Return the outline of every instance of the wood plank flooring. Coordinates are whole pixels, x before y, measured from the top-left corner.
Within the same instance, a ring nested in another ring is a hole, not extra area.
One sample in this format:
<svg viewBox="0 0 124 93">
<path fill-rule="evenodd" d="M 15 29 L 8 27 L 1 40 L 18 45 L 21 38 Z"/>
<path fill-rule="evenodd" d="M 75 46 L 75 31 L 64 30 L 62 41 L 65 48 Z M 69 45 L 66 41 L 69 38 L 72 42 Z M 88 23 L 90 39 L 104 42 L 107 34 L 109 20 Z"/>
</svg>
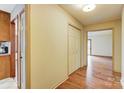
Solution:
<svg viewBox="0 0 124 93">
<path fill-rule="evenodd" d="M 112 60 L 111 58 L 101 57 L 93 56 L 89 56 L 88 59 L 88 67 L 84 67 L 77 70 L 69 76 L 69 78 L 63 83 L 59 86 L 58 85 L 57 89 L 121 89 L 122 87 L 120 81 L 120 77 L 121 77 L 120 73 L 118 73 L 112 72 Z"/>
</svg>

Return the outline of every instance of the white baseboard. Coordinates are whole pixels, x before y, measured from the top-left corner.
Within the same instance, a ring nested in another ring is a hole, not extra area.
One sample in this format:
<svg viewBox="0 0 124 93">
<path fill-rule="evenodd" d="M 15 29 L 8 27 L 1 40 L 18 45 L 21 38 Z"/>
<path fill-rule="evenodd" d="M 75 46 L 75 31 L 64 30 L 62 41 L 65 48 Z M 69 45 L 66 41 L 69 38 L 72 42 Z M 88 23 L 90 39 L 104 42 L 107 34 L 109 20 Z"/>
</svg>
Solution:
<svg viewBox="0 0 124 93">
<path fill-rule="evenodd" d="M 120 81 L 123 89 L 124 89 L 124 81 L 122 80 Z"/>
<path fill-rule="evenodd" d="M 55 89 L 64 82 L 69 78 L 67 76 L 64 80 L 59 83 L 54 87 L 51 89 Z"/>
</svg>

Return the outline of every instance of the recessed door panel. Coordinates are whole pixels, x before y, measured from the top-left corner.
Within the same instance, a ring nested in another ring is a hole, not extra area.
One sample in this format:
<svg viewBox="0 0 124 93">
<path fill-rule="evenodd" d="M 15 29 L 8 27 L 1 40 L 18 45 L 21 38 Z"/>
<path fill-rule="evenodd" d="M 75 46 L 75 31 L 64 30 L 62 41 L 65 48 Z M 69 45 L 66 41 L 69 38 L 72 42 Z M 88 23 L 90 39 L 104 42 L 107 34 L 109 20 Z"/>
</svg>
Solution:
<svg viewBox="0 0 124 93">
<path fill-rule="evenodd" d="M 68 57 L 69 61 L 68 59 L 69 70 L 69 74 L 70 74 L 79 68 L 80 68 L 80 31 L 73 27 L 69 26 L 68 35 L 68 55 L 69 59 Z"/>
</svg>

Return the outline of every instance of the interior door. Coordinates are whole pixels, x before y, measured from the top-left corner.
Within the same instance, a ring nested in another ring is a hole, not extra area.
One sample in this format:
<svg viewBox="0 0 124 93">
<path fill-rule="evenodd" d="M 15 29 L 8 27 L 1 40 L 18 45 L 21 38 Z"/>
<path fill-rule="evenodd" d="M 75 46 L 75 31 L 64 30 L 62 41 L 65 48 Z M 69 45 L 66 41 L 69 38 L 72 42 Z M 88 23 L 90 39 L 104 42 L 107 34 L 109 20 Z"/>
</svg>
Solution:
<svg viewBox="0 0 124 93">
<path fill-rule="evenodd" d="M 70 74 L 79 68 L 80 68 L 80 30 L 77 29 L 71 26 L 69 26 L 68 35 L 68 54 L 69 68 L 69 72 L 68 70 L 69 74 Z"/>
<path fill-rule="evenodd" d="M 15 60 L 16 65 L 15 63 L 16 67 L 16 77 L 17 75 L 16 80 L 18 88 L 25 88 L 25 13 L 23 12 L 19 14 L 18 14 L 16 19 L 15 22 L 15 30 L 16 28 L 15 35 L 15 58 L 16 62 Z"/>
<path fill-rule="evenodd" d="M 25 81 L 26 75 L 24 74 L 26 74 L 25 70 L 26 72 L 25 65 L 25 12 L 24 12 L 22 13 L 21 14 L 21 18 L 20 22 L 21 26 L 20 29 L 21 27 L 21 34 L 20 38 L 21 42 L 20 41 L 21 45 L 21 49 L 20 47 L 21 53 L 21 88 L 25 88 Z"/>
</svg>

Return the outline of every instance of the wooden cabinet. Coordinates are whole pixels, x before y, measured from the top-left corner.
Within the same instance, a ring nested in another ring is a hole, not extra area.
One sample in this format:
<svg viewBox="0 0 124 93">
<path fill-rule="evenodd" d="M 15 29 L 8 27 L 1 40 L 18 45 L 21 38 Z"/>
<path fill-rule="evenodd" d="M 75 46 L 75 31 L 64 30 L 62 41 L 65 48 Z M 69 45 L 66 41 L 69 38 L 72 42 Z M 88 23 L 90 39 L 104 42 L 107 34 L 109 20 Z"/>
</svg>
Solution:
<svg viewBox="0 0 124 93">
<path fill-rule="evenodd" d="M 9 41 L 10 35 L 10 14 L 2 11 L 0 11 L 0 41 Z"/>
<path fill-rule="evenodd" d="M 0 80 L 5 78 L 10 77 L 10 62 L 9 59 L 10 61 L 9 56 L 3 56 L 5 57 L 0 56 Z"/>
<path fill-rule="evenodd" d="M 6 12 L 0 10 L 0 41 L 10 41 L 10 14 Z M 4 79 L 5 78 L 10 77 L 10 56 L 0 56 L 0 79 Z"/>
</svg>

